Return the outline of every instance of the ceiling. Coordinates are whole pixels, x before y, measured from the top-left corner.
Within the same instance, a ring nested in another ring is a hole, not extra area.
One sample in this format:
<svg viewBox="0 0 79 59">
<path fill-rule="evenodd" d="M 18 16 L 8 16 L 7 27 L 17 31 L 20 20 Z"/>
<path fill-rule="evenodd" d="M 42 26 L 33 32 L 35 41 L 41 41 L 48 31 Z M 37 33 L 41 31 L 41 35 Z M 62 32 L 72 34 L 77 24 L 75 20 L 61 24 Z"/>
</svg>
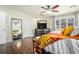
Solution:
<svg viewBox="0 0 79 59">
<path fill-rule="evenodd" d="M 5 7 L 18 10 L 27 14 L 30 14 L 35 16 L 39 16 L 41 11 L 43 11 L 45 10 L 40 7 L 44 5 L 6 5 L 3 7 Z M 45 15 L 51 16 L 58 15 L 59 15 L 71 13 L 79 10 L 79 5 L 59 5 L 59 9 L 58 7 L 59 12 L 53 12 L 49 15 L 46 13 L 43 14 Z"/>
</svg>

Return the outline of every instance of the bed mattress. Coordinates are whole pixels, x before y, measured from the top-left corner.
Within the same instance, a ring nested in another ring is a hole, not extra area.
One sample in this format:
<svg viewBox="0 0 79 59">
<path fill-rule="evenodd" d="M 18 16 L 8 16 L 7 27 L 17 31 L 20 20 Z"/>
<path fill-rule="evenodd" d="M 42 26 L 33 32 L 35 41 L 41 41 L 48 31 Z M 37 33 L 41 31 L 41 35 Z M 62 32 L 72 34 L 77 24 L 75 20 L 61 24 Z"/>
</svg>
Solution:
<svg viewBox="0 0 79 59">
<path fill-rule="evenodd" d="M 55 54 L 79 54 L 79 40 L 77 40 L 68 38 L 66 39 L 60 40 L 45 47 L 44 49 L 47 53 L 48 52 Z"/>
</svg>

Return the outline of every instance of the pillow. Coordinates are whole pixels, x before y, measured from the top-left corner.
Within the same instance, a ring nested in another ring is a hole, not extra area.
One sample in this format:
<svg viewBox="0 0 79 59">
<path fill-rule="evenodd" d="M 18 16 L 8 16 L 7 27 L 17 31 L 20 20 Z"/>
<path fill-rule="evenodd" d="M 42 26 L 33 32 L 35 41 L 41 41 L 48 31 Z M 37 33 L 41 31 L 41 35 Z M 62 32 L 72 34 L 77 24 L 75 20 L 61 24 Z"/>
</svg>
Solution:
<svg viewBox="0 0 79 59">
<path fill-rule="evenodd" d="M 39 47 L 42 48 L 43 48 L 52 41 L 53 37 L 52 35 L 44 34 L 46 35 L 42 35 L 39 39 L 40 44 Z"/>
<path fill-rule="evenodd" d="M 69 26 L 69 27 L 64 29 L 64 31 L 62 31 L 63 35 L 68 36 L 69 36 L 74 29 L 74 27 L 73 26 Z"/>
<path fill-rule="evenodd" d="M 70 36 L 75 36 L 79 35 L 79 28 L 78 27 L 76 28 L 71 32 Z"/>
<path fill-rule="evenodd" d="M 61 33 L 64 35 L 64 32 L 66 28 L 64 28 Z"/>
</svg>

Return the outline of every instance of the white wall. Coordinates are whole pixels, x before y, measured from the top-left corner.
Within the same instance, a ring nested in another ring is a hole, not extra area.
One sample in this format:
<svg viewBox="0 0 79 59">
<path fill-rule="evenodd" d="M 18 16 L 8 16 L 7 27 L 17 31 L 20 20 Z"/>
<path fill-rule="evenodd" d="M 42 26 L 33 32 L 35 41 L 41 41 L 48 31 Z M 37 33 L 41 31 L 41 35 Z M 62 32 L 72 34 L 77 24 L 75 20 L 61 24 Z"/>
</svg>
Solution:
<svg viewBox="0 0 79 59">
<path fill-rule="evenodd" d="M 5 44 L 6 42 L 6 14 L 2 11 L 0 11 L 0 44 Z"/>
<path fill-rule="evenodd" d="M 67 15 L 63 15 L 55 17 L 55 19 L 61 19 L 59 20 L 64 19 L 71 18 L 75 18 L 75 14 L 69 14 Z"/>
<path fill-rule="evenodd" d="M 22 23 L 23 35 L 23 39 L 25 37 L 29 37 L 33 36 L 32 29 L 32 19 L 33 17 L 31 15 L 25 14 L 19 11 L 8 8 L 0 6 L 0 10 L 6 13 L 7 14 L 7 18 L 5 19 L 7 19 L 6 23 L 7 29 L 6 27 L 7 31 L 7 40 L 8 42 L 12 41 L 11 32 L 11 18 L 13 18 L 22 19 Z"/>
</svg>

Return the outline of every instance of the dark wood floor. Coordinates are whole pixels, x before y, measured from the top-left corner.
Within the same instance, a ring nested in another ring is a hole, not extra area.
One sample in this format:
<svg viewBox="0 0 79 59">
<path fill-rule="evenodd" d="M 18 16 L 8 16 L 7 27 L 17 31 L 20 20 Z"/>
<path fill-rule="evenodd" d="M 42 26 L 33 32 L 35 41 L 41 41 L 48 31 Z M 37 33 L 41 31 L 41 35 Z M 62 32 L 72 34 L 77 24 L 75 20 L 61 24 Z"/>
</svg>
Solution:
<svg viewBox="0 0 79 59">
<path fill-rule="evenodd" d="M 12 41 L 14 42 L 5 43 L 7 44 L 0 45 L 0 54 L 33 54 L 33 43 L 32 39 L 34 38 L 29 38 L 31 37 L 23 39 Z"/>
</svg>

